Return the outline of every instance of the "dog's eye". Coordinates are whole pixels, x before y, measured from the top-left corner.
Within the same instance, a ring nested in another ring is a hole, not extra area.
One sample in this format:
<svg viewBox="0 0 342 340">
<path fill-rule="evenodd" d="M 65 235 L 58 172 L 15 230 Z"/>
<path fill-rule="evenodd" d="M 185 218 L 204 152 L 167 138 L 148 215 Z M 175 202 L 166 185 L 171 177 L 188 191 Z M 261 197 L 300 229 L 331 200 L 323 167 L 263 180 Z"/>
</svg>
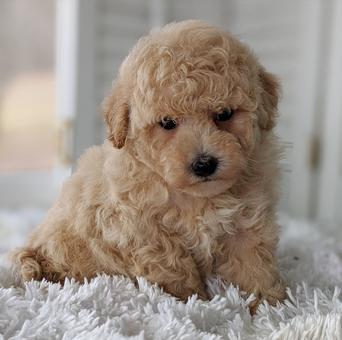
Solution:
<svg viewBox="0 0 342 340">
<path fill-rule="evenodd" d="M 167 130 L 175 129 L 177 126 L 177 122 L 169 117 L 165 117 L 165 119 L 164 117 L 160 123 L 159 123 L 161 127 Z"/>
<path fill-rule="evenodd" d="M 216 121 L 221 122 L 229 120 L 233 116 L 234 112 L 234 111 L 228 108 L 227 108 L 222 111 L 223 112 L 217 113 L 215 114 L 214 119 Z"/>
</svg>

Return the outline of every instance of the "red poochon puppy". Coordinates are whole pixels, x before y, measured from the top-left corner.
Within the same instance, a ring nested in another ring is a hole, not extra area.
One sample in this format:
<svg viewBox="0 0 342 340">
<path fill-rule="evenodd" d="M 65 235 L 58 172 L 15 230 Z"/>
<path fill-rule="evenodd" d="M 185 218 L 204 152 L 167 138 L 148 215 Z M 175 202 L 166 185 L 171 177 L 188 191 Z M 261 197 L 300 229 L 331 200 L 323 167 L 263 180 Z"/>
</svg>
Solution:
<svg viewBox="0 0 342 340">
<path fill-rule="evenodd" d="M 102 145 L 89 148 L 79 161 L 78 169 L 65 184 L 59 197 L 43 222 L 33 233 L 26 246 L 13 254 L 16 267 L 23 280 L 40 280 L 63 281 L 67 276 L 81 280 L 95 276 L 99 273 L 120 274 L 133 278 L 141 276 L 162 286 L 166 292 L 185 300 L 193 294 L 198 294 L 201 299 L 207 299 L 205 281 L 208 276 L 217 275 L 248 293 L 254 293 L 257 297 L 251 308 L 253 312 L 260 301 L 265 299 L 273 304 L 285 298 L 285 288 L 277 269 L 276 250 L 279 232 L 275 217 L 278 192 L 280 147 L 273 131 L 277 116 L 279 85 L 275 77 L 264 69 L 249 48 L 227 33 L 201 21 L 186 21 L 178 23 L 171 23 L 139 40 L 122 64 L 111 94 L 105 103 L 104 115 L 108 128 L 108 140 Z"/>
</svg>

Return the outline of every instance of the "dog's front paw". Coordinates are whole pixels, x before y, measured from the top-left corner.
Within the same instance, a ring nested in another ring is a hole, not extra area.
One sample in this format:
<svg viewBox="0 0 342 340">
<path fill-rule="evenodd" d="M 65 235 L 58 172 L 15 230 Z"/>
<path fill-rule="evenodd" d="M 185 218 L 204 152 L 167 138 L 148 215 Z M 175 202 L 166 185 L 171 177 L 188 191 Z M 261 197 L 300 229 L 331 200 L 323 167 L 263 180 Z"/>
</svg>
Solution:
<svg viewBox="0 0 342 340">
<path fill-rule="evenodd" d="M 184 302 L 186 303 L 191 296 L 196 295 L 197 295 L 198 298 L 204 301 L 210 300 L 209 299 L 207 292 L 203 289 L 197 290 L 187 289 L 189 290 L 184 290 L 181 294 L 177 294 L 180 299 Z"/>
<path fill-rule="evenodd" d="M 249 305 L 249 307 L 251 315 L 257 314 L 256 313 L 258 308 L 261 303 L 266 300 L 269 304 L 274 306 L 277 302 L 281 302 L 285 300 L 287 296 L 286 293 L 286 287 L 283 281 L 277 281 L 271 288 L 265 289 L 257 289 L 253 292 L 256 297 L 256 299 L 252 301 Z"/>
</svg>

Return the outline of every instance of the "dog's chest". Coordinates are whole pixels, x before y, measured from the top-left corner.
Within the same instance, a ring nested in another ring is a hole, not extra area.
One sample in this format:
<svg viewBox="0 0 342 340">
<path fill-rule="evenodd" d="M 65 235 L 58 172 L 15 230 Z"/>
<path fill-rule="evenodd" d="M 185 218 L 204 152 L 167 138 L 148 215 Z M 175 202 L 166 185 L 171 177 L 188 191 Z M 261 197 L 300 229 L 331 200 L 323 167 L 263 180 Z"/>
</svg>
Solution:
<svg viewBox="0 0 342 340">
<path fill-rule="evenodd" d="M 176 206 L 170 207 L 162 217 L 162 224 L 168 230 L 173 231 L 180 235 L 188 251 L 190 251 L 199 267 L 207 273 L 211 271 L 215 249 L 220 238 L 228 234 L 233 233 L 233 211 L 230 209 L 221 209 L 212 204 L 194 204 L 188 203 L 182 207 Z"/>
</svg>

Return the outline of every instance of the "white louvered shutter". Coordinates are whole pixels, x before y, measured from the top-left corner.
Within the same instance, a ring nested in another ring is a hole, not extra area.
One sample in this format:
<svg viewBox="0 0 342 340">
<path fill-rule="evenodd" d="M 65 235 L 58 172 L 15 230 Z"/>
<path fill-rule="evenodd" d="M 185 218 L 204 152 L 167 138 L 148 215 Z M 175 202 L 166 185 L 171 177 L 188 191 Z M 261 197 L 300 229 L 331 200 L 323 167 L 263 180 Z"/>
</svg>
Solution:
<svg viewBox="0 0 342 340">
<path fill-rule="evenodd" d="M 338 0 L 329 0 L 324 3 L 323 12 L 325 25 L 322 36 L 322 42 L 326 43 L 321 45 L 322 59 L 321 78 L 325 77 L 324 81 L 319 81 L 320 90 L 325 93 L 319 109 L 317 119 L 319 119 L 319 129 L 322 141 L 321 146 L 321 165 L 318 179 L 319 187 L 317 191 L 317 215 L 320 220 L 335 225 L 337 221 L 342 227 L 342 122 L 342 44 L 341 36 L 342 28 L 342 1 Z M 322 223 L 324 227 L 327 225 Z"/>
</svg>

